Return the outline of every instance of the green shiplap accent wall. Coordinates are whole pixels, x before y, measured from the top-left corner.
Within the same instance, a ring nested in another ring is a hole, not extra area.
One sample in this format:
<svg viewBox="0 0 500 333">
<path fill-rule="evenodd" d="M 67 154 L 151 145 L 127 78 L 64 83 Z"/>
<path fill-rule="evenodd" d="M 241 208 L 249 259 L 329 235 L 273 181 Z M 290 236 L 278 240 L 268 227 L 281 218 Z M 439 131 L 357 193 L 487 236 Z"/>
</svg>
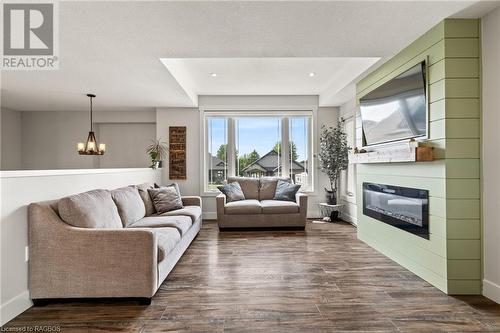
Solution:
<svg viewBox="0 0 500 333">
<path fill-rule="evenodd" d="M 479 19 L 445 19 L 357 84 L 357 99 L 424 59 L 428 58 L 429 128 L 429 139 L 426 144 L 434 147 L 436 160 L 432 162 L 412 163 L 362 164 L 357 166 L 358 202 L 362 202 L 362 182 L 375 182 L 399 186 L 429 189 L 430 239 L 426 240 L 366 216 L 362 212 L 362 204 L 358 205 L 358 238 L 413 272 L 448 294 L 481 294 L 481 275 L 480 146 L 480 29 Z"/>
</svg>

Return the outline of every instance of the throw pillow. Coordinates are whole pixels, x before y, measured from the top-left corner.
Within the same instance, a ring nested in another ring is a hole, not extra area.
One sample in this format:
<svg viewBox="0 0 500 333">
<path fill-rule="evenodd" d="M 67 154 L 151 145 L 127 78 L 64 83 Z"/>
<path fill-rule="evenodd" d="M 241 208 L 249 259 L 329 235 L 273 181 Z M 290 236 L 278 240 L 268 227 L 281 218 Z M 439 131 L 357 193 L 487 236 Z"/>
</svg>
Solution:
<svg viewBox="0 0 500 333">
<path fill-rule="evenodd" d="M 231 182 L 233 183 L 226 184 L 222 186 L 217 187 L 222 193 L 226 195 L 226 201 L 229 202 L 243 200 L 245 200 L 245 196 L 243 192 L 239 183 L 237 182 Z"/>
<path fill-rule="evenodd" d="M 183 208 L 182 200 L 179 194 L 173 186 L 169 186 L 152 189 L 148 189 L 148 192 L 152 200 L 156 210 L 158 214 L 162 214 L 170 211 Z"/>
<path fill-rule="evenodd" d="M 154 188 L 169 187 L 174 187 L 179 195 L 180 197 L 181 195 L 179 185 L 177 183 L 173 183 L 165 186 L 161 186 L 155 183 L 154 184 Z"/>
<path fill-rule="evenodd" d="M 290 183 L 286 181 L 280 180 L 278 180 L 275 193 L 273 200 L 291 201 L 295 201 L 296 199 L 296 194 L 300 188 L 301 185 L 298 185 Z"/>
<path fill-rule="evenodd" d="M 286 177 L 268 177 L 264 176 L 259 179 L 260 186 L 259 189 L 259 200 L 272 200 L 275 194 L 276 190 L 277 183 L 280 179 L 287 182 L 292 183 L 291 179 Z"/>
</svg>

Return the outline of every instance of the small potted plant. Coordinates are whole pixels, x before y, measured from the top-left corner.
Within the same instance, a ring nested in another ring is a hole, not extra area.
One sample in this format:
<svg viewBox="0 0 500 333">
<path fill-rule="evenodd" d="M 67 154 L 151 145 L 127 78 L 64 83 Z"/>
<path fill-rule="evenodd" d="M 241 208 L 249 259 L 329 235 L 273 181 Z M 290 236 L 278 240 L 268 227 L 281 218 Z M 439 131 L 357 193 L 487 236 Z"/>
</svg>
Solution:
<svg viewBox="0 0 500 333">
<path fill-rule="evenodd" d="M 319 163 L 320 169 L 329 177 L 330 183 L 330 189 L 325 188 L 328 204 L 335 205 L 337 204 L 337 184 L 341 171 L 347 169 L 348 165 L 348 152 L 349 148 L 347 144 L 347 136 L 343 129 L 343 121 L 340 121 L 336 128 L 322 126 L 321 137 L 320 135 Z M 336 215 L 331 217 L 337 219 L 339 213 L 335 211 Z"/>
<path fill-rule="evenodd" d="M 156 169 L 160 167 L 162 167 L 162 161 L 165 160 L 168 154 L 168 147 L 166 142 L 162 142 L 160 138 L 156 140 L 152 140 L 152 144 L 150 145 L 146 148 L 146 152 L 149 156 L 151 160 L 151 165 L 149 166 L 153 169 Z"/>
</svg>

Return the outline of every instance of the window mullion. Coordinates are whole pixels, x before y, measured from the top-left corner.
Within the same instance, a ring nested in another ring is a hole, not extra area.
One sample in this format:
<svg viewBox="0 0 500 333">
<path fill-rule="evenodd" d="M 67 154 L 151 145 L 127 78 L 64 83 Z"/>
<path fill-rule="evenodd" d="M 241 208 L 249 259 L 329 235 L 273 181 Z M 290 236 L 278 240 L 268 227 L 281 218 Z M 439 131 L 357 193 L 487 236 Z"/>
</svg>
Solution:
<svg viewBox="0 0 500 333">
<path fill-rule="evenodd" d="M 236 131 L 235 126 L 236 126 L 236 122 L 235 118 L 231 117 L 229 118 L 228 119 L 228 139 L 227 154 L 228 172 L 229 176 L 235 176 L 236 174 L 236 164 L 235 166 L 236 158 L 236 139 L 235 141 L 236 135 L 235 136 Z"/>
<path fill-rule="evenodd" d="M 307 150 L 308 154 L 307 159 L 308 163 L 307 164 L 308 181 L 309 187 L 310 190 L 314 190 L 314 181 L 315 183 L 314 174 L 314 168 L 315 166 L 314 161 L 313 142 L 314 138 L 313 129 L 313 118 L 308 116 L 307 121 L 307 134 L 309 137 L 307 141 Z"/>
<path fill-rule="evenodd" d="M 281 135 L 281 152 L 282 174 L 283 177 L 290 177 L 290 164 L 291 166 L 289 147 L 290 143 L 289 136 L 289 117 L 283 117 L 281 121 L 281 128 L 282 126 Z"/>
</svg>

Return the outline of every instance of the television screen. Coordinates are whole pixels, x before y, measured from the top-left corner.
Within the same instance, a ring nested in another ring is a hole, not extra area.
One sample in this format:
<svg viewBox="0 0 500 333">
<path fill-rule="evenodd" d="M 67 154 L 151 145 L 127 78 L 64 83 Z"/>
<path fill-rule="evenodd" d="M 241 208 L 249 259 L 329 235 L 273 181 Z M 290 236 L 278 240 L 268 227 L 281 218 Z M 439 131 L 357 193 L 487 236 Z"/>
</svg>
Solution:
<svg viewBox="0 0 500 333">
<path fill-rule="evenodd" d="M 414 138 L 423 137 L 427 136 L 427 117 L 425 79 L 425 63 L 422 62 L 372 91 L 360 99 L 360 106 L 363 134 L 363 142 L 365 146 Z"/>
</svg>

